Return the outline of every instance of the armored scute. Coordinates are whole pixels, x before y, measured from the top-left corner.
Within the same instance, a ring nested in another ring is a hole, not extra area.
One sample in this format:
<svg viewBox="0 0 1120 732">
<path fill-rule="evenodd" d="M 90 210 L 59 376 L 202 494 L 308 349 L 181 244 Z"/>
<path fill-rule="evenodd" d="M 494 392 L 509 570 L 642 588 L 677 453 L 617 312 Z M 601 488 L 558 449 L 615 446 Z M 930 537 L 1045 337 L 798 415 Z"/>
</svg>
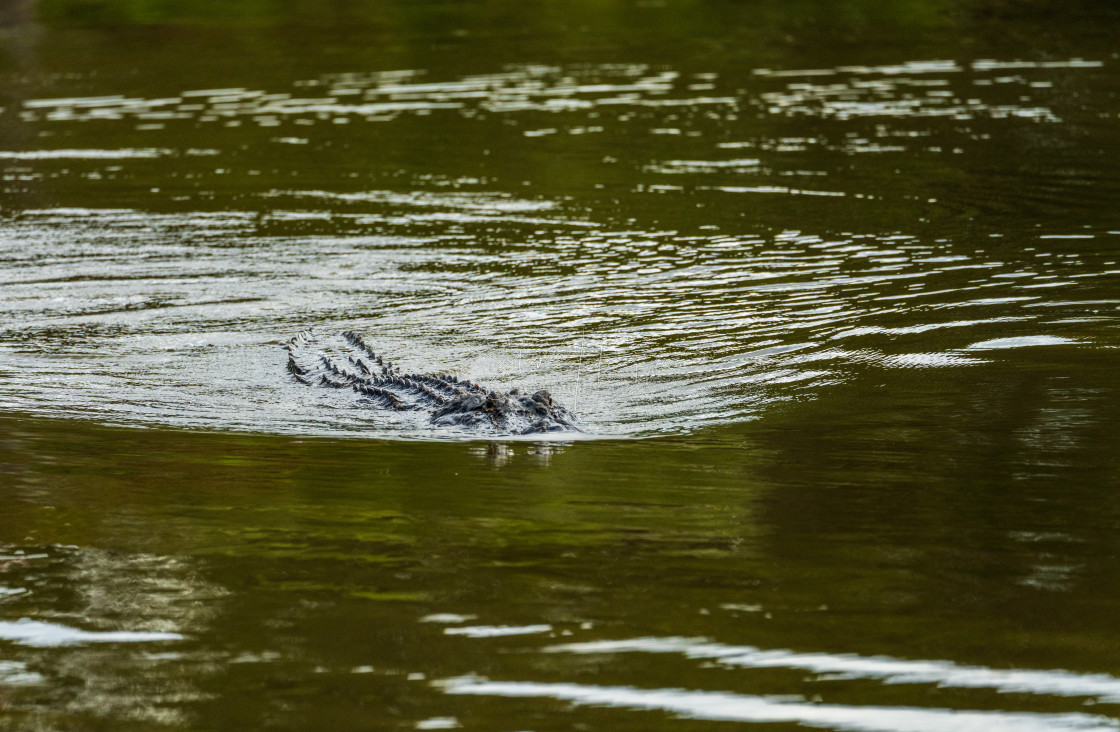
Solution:
<svg viewBox="0 0 1120 732">
<path fill-rule="evenodd" d="M 421 410 L 430 413 L 430 423 L 435 426 L 466 427 L 507 434 L 528 434 L 579 430 L 571 412 L 553 401 L 548 391 L 542 390 L 527 394 L 516 388 L 502 393 L 450 375 L 405 374 L 372 350 L 361 337 L 351 331 L 346 331 L 337 336 L 321 336 L 313 331 L 304 331 L 287 342 L 288 369 L 297 380 L 305 384 L 352 389 L 380 407 L 397 410 Z M 325 340 L 341 345 L 329 354 L 324 347 Z"/>
</svg>

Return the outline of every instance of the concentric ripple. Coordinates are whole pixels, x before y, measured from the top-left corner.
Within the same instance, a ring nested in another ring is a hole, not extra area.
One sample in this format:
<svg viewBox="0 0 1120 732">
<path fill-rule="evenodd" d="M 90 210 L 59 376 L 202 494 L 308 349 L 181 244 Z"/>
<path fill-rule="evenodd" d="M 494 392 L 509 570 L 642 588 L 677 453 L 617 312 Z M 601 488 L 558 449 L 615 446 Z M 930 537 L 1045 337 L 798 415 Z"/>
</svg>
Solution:
<svg viewBox="0 0 1120 732">
<path fill-rule="evenodd" d="M 1115 142 L 1115 130 L 1098 125 L 1111 61 L 934 60 L 823 69 L 672 70 L 645 65 L 521 66 L 453 79 L 432 79 L 422 70 L 344 73 L 290 82 L 290 89 L 208 88 L 155 98 L 122 94 L 26 99 L 18 109 L 19 123 L 59 146 L 0 151 L 12 213 L 1 232 L 0 409 L 122 422 L 305 433 L 440 437 L 439 432 L 398 429 L 358 400 L 303 391 L 285 375 L 279 344 L 305 328 L 354 329 L 410 371 L 451 373 L 501 387 L 547 388 L 598 435 L 671 433 L 758 417 L 771 402 L 814 395 L 831 384 L 875 372 L 929 372 L 1014 363 L 1028 350 L 1071 365 L 1079 354 L 1116 348 L 1120 231 L 1099 205 L 1120 191 L 1120 179 L 1094 152 Z M 107 134 L 144 139 L 130 145 L 96 145 Z M 1058 89 L 1080 88 L 1077 106 Z"/>
</svg>

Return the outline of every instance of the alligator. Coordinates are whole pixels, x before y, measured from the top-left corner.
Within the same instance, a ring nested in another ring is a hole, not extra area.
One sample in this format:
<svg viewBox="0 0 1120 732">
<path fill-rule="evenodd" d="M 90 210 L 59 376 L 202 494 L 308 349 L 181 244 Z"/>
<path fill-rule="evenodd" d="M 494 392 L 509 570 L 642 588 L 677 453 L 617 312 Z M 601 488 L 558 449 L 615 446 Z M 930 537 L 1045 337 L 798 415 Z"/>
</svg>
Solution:
<svg viewBox="0 0 1120 732">
<path fill-rule="evenodd" d="M 378 406 L 389 409 L 427 411 L 430 425 L 442 427 L 466 427 L 501 433 L 522 435 L 549 432 L 580 431 L 575 417 L 569 410 L 554 402 L 548 391 L 540 390 L 530 394 L 516 388 L 506 392 L 494 391 L 478 384 L 447 374 L 406 374 L 376 353 L 361 337 L 352 331 L 328 335 L 309 330 L 299 333 L 287 342 L 288 370 L 302 384 L 352 389 Z"/>
</svg>

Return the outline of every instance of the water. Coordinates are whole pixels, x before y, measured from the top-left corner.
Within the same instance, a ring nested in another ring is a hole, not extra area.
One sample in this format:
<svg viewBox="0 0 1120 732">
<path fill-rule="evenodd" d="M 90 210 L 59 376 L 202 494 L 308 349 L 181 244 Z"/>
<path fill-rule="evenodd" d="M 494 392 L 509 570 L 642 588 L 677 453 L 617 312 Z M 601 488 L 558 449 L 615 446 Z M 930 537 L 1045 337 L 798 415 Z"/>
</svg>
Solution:
<svg viewBox="0 0 1120 732">
<path fill-rule="evenodd" d="M 1120 242 L 1115 11 L 911 3 L 893 14 L 853 1 L 821 14 L 805 8 L 641 4 L 618 17 L 597 3 L 580 20 L 504 5 L 231 11 L 94 10 L 60 2 L 20 5 L 4 20 L 0 126 L 0 514 L 0 728 L 644 729 L 741 723 L 843 730 L 1115 729 L 1118 725 L 1116 526 Z M 580 416 L 583 434 L 491 442 L 374 409 L 351 393 L 303 386 L 286 374 L 283 343 L 306 327 L 357 331 L 407 371 L 448 372 L 496 387 L 545 388 Z"/>
<path fill-rule="evenodd" d="M 145 147 L 36 149 L 8 152 L 9 171 L 26 171 L 28 197 L 53 195 L 57 206 L 21 209 L 5 230 L 5 358 L 19 374 L 0 395 L 8 409 L 87 415 L 115 421 L 272 432 L 395 434 L 358 402 L 309 395 L 278 373 L 277 343 L 307 326 L 353 327 L 411 371 L 448 370 L 500 385 L 548 386 L 584 416 L 595 434 L 672 433 L 753 417 L 769 401 L 817 391 L 843 379 L 853 363 L 942 370 L 988 362 L 1009 349 L 1040 346 L 1064 352 L 1109 349 L 1120 236 L 1115 224 L 1068 214 L 1112 200 L 1116 181 L 1103 181 L 1088 198 L 1047 179 L 1037 192 L 989 180 L 964 203 L 953 179 L 897 186 L 859 180 L 894 165 L 892 177 L 916 176 L 934 161 L 998 157 L 1001 145 L 1030 134 L 1060 148 L 1063 166 L 1076 164 L 1062 135 L 1076 135 L 1048 76 L 1073 84 L 1102 76 L 1103 60 L 911 62 L 890 66 L 754 72 L 748 78 L 654 70 L 646 66 L 523 67 L 434 83 L 418 71 L 325 76 L 276 89 L 185 90 L 155 99 L 116 95 L 25 100 L 19 118 L 49 140 L 81 138 L 106 125 L 144 138 Z M 590 169 L 582 187 L 521 179 L 517 161 L 550 154 Z M 434 142 L 410 167 L 377 168 L 392 136 L 423 137 Z M 94 207 L 121 186 L 156 210 Z M 808 117 L 816 129 L 767 139 L 765 126 Z M 854 172 L 829 173 L 840 160 L 871 159 Z M 882 223 L 882 210 L 912 213 L 909 221 Z M 977 205 L 994 210 L 990 217 L 962 216 L 961 209 Z M 498 152 L 510 160 L 492 174 L 486 161 Z M 606 144 L 595 138 L 638 138 L 638 143 Z M 1028 209 L 1009 222 L 1000 207 Z M 453 137 L 459 150 L 440 160 Z M 159 183 L 139 193 L 137 180 Z"/>
</svg>

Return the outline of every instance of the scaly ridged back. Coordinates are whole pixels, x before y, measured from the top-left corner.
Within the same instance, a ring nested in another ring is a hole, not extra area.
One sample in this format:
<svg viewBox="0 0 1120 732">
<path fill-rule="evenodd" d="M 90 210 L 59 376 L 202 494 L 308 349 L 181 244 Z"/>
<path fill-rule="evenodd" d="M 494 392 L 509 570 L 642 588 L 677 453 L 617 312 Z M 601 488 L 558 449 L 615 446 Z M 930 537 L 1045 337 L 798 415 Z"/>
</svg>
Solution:
<svg viewBox="0 0 1120 732">
<path fill-rule="evenodd" d="M 301 383 L 339 388 L 350 388 L 384 408 L 429 411 L 434 425 L 487 426 L 506 432 L 527 433 L 578 429 L 570 412 L 552 401 L 548 392 L 542 390 L 528 396 L 516 389 L 506 393 L 491 391 L 477 384 L 448 375 L 404 374 L 370 347 L 360 336 L 351 331 L 327 334 L 309 330 L 297 334 L 287 343 L 289 372 Z"/>
</svg>

